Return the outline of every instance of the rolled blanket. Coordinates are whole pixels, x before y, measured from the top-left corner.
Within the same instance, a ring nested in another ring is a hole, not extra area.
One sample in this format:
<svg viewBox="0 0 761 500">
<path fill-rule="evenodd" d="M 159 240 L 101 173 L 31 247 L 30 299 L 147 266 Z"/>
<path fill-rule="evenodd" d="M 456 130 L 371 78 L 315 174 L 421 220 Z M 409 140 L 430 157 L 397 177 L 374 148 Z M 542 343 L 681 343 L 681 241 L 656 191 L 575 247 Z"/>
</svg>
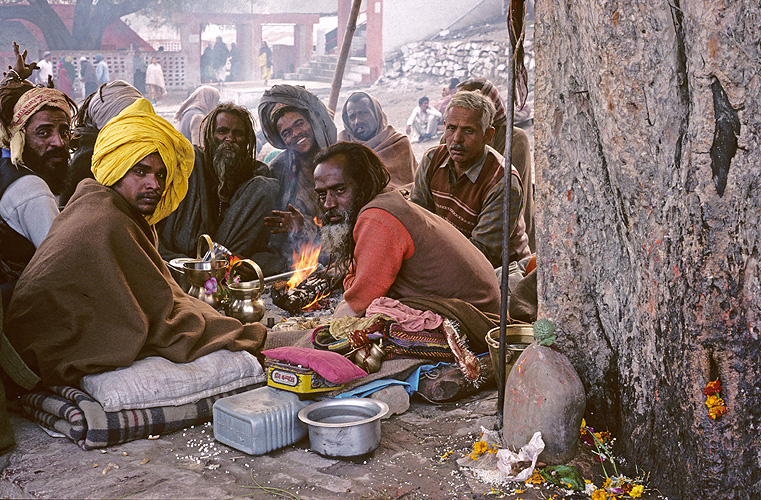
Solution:
<svg viewBox="0 0 761 500">
<path fill-rule="evenodd" d="M 147 437 L 151 435 L 165 434 L 193 425 L 197 425 L 211 420 L 213 403 L 218 399 L 251 390 L 257 385 L 240 388 L 205 398 L 193 403 L 181 405 L 112 412 L 106 412 L 100 404 L 86 393 L 76 388 L 65 386 L 52 386 L 46 389 L 32 392 L 22 397 L 21 402 L 24 412 L 35 422 L 44 427 L 61 433 L 86 450 L 111 446 Z"/>
</svg>

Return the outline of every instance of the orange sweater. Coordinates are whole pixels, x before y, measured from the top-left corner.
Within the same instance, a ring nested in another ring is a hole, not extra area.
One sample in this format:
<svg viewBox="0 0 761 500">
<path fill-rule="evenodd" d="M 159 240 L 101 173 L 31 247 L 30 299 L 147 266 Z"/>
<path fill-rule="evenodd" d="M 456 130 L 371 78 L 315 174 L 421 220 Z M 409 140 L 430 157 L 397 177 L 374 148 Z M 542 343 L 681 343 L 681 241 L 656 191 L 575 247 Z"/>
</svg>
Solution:
<svg viewBox="0 0 761 500">
<path fill-rule="evenodd" d="M 411 236 L 403 224 L 395 217 L 383 210 L 376 208 L 370 208 L 361 213 L 357 220 L 353 233 L 354 239 L 357 243 L 354 252 L 354 264 L 344 280 L 344 299 L 356 313 L 363 313 L 374 299 L 386 295 L 395 280 L 404 260 L 409 259 L 415 251 Z"/>
</svg>

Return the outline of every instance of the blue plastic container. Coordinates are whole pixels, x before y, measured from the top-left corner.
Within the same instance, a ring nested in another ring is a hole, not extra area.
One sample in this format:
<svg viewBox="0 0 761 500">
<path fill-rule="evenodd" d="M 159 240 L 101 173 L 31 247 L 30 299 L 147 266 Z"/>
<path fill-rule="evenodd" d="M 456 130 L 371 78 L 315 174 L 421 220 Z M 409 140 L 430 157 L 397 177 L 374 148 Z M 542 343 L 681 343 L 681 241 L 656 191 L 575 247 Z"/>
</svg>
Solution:
<svg viewBox="0 0 761 500">
<path fill-rule="evenodd" d="M 253 455 L 261 455 L 297 442 L 307 435 L 307 428 L 298 418 L 299 411 L 309 405 L 313 401 L 301 401 L 297 394 L 265 386 L 247 392 L 219 399 L 213 405 L 213 426 L 215 439 L 242 452 Z"/>
</svg>

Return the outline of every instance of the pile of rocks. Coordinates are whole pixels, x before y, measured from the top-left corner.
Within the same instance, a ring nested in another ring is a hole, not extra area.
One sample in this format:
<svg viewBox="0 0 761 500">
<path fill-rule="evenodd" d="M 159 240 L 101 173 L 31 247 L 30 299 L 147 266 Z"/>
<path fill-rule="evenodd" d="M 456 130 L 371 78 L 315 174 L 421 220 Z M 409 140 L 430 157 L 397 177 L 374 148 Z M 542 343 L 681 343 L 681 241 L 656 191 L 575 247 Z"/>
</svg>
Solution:
<svg viewBox="0 0 761 500">
<path fill-rule="evenodd" d="M 385 77 L 389 79 L 426 76 L 447 78 L 456 77 L 462 80 L 472 77 L 486 78 L 495 83 L 505 83 L 507 79 L 508 61 L 507 57 L 508 41 L 477 41 L 452 40 L 448 41 L 423 41 L 405 45 L 396 53 L 387 59 Z M 526 55 L 526 68 L 533 67 L 533 42 L 528 40 L 523 44 Z"/>
</svg>

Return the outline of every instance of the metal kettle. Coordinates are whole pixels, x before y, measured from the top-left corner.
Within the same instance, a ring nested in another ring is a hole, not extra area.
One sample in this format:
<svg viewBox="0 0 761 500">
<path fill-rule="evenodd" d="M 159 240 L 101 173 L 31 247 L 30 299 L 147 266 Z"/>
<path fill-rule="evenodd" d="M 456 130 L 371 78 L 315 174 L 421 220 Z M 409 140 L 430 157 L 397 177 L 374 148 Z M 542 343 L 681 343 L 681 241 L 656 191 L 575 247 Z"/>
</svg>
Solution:
<svg viewBox="0 0 761 500">
<path fill-rule="evenodd" d="M 260 321 L 264 316 L 266 309 L 264 302 L 261 296 L 264 286 L 264 281 L 263 274 L 260 268 L 256 263 L 249 259 L 244 259 L 234 263 L 230 271 L 230 276 L 227 287 L 232 298 L 232 300 L 227 308 L 227 316 L 233 317 L 245 324 Z M 234 274 L 242 264 L 247 264 L 256 272 L 258 279 L 258 284 L 254 281 L 241 282 L 239 283 L 234 282 Z"/>
<path fill-rule="evenodd" d="M 207 281 L 214 277 L 218 284 L 225 276 L 227 269 L 228 261 L 225 259 L 216 259 L 213 244 L 211 238 L 205 234 L 201 234 L 197 247 L 197 258 L 183 263 L 183 272 L 190 284 L 190 288 L 187 294 L 207 303 L 216 309 L 221 305 L 220 299 L 213 294 L 208 292 L 205 287 Z M 211 260 L 207 261 L 203 260 L 201 251 L 204 243 L 208 244 Z"/>
</svg>

